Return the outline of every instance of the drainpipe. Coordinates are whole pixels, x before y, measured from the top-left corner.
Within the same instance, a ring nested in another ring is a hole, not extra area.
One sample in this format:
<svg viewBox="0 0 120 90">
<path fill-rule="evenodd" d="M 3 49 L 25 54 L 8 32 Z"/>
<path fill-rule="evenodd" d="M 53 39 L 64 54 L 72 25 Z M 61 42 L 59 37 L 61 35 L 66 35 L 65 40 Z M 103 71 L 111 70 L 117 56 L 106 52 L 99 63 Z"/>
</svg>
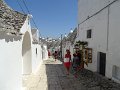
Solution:
<svg viewBox="0 0 120 90">
<path fill-rule="evenodd" d="M 108 6 L 108 10 L 107 21 L 107 46 L 106 51 L 108 51 L 109 45 L 109 18 L 110 10 L 110 6 Z"/>
</svg>

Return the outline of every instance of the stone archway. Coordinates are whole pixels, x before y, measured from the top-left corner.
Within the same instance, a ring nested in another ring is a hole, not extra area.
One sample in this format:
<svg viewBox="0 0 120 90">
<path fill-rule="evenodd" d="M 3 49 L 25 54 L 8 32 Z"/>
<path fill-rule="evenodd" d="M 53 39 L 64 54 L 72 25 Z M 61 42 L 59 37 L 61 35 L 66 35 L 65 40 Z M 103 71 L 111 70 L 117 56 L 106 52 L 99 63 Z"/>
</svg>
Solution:
<svg viewBox="0 0 120 90">
<path fill-rule="evenodd" d="M 31 45 L 31 40 L 29 32 L 27 31 L 24 36 L 23 38 L 22 47 L 22 59 L 23 57 L 22 65 L 23 63 L 22 68 L 22 74 L 23 74 L 27 75 L 32 73 L 32 58 Z"/>
</svg>

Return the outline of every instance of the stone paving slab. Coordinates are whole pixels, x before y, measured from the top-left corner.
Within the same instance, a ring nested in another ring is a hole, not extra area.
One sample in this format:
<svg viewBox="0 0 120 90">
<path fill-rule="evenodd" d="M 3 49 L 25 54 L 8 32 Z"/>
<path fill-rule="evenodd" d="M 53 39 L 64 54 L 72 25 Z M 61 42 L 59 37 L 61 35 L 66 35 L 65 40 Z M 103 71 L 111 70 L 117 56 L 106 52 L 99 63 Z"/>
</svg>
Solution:
<svg viewBox="0 0 120 90">
<path fill-rule="evenodd" d="M 87 87 L 87 90 L 120 90 L 120 84 L 117 83 L 112 80 L 108 79 L 109 78 L 104 77 L 101 75 L 97 73 L 95 73 L 86 69 L 84 69 L 80 70 L 77 74 L 78 76 L 78 80 L 82 82 L 80 82 L 83 86 Z"/>
<path fill-rule="evenodd" d="M 66 75 L 65 69 L 63 65 L 59 60 L 55 61 L 55 60 L 51 58 L 48 60 L 44 61 L 39 70 L 36 74 L 37 75 L 32 75 L 26 76 L 25 80 L 23 80 L 24 82 L 23 86 L 26 87 L 26 90 L 120 90 L 120 84 L 118 84 L 114 82 L 107 79 L 106 78 L 99 75 L 88 70 L 84 69 L 77 73 L 78 77 L 76 79 L 71 73 L 70 75 Z"/>
</svg>

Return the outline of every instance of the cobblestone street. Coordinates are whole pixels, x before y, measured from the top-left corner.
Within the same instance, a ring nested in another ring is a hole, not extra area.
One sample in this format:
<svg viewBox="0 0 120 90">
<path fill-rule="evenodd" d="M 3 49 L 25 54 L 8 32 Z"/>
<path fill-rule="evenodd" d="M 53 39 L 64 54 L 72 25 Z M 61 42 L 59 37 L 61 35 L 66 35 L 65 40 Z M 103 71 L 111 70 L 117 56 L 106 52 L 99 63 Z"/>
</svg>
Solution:
<svg viewBox="0 0 120 90">
<path fill-rule="evenodd" d="M 108 79 L 97 74 L 90 71 L 84 69 L 82 70 L 78 73 L 78 77 L 76 79 L 72 74 L 68 76 L 67 76 L 65 72 L 65 70 L 63 64 L 59 61 L 54 61 L 53 59 L 49 59 L 49 60 L 44 61 L 36 75 L 31 75 L 27 77 L 26 76 L 26 80 L 24 80 L 24 82 L 23 86 L 28 88 L 25 89 L 28 90 L 120 90 L 120 85 L 116 83 L 111 80 L 108 80 Z"/>
</svg>

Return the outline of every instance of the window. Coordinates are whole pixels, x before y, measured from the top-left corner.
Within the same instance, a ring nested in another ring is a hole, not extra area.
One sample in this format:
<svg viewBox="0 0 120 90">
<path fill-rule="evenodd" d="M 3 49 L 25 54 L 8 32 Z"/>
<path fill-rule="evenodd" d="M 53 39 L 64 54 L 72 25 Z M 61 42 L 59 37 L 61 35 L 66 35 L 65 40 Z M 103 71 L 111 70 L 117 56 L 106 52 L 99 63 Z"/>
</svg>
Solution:
<svg viewBox="0 0 120 90">
<path fill-rule="evenodd" d="M 91 38 L 92 30 L 90 29 L 88 30 L 87 31 L 87 38 Z"/>
<path fill-rule="evenodd" d="M 36 56 L 37 54 L 37 47 L 36 49 Z"/>
</svg>

